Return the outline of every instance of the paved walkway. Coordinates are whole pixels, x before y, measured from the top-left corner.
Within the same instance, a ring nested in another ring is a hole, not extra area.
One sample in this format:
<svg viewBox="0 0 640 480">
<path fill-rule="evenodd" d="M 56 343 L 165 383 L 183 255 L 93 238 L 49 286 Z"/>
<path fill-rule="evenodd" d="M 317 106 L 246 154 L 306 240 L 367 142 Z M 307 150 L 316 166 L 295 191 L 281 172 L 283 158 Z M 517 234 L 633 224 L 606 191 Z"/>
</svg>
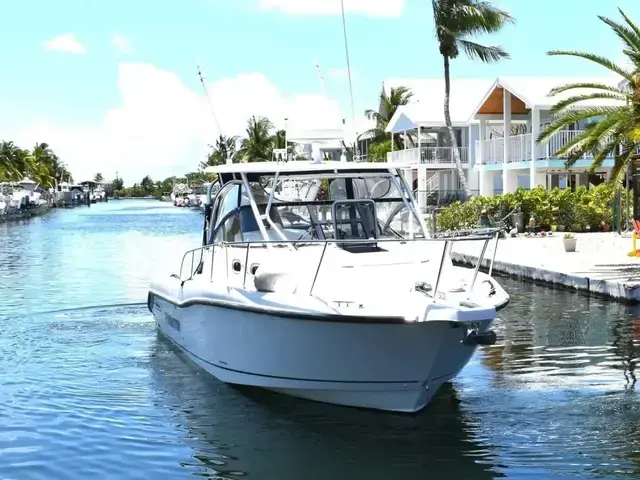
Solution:
<svg viewBox="0 0 640 480">
<path fill-rule="evenodd" d="M 625 301 L 640 302 L 640 257 L 630 257 L 626 254 L 631 251 L 632 241 L 629 235 L 606 232 L 576 234 L 577 242 L 576 252 L 565 252 L 563 245 L 563 233 L 559 232 L 545 238 L 541 236 L 508 238 L 499 241 L 494 266 L 495 271 L 513 275 L 523 279 L 528 279 L 563 285 L 590 292 L 609 296 Z M 456 242 L 453 251 L 453 260 L 460 263 L 470 263 L 476 261 L 481 248 L 476 242 Z M 490 247 L 485 256 L 487 266 L 494 249 Z"/>
</svg>

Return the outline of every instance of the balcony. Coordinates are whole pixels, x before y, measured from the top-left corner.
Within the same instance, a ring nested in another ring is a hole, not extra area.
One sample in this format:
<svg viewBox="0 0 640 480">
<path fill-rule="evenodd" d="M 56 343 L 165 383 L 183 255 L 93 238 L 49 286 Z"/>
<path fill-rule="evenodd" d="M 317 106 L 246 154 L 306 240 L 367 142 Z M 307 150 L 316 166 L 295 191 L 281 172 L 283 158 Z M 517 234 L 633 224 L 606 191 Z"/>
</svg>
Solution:
<svg viewBox="0 0 640 480">
<path fill-rule="evenodd" d="M 559 159 L 557 152 L 583 131 L 581 130 L 567 130 L 558 132 L 550 138 L 549 142 L 542 145 L 536 144 L 536 160 L 555 160 Z M 504 155 L 504 138 L 500 137 L 482 141 L 482 156 L 479 155 L 480 141 L 476 141 L 476 157 L 481 165 L 503 164 L 505 162 Z M 530 161 L 532 157 L 531 133 L 509 137 L 509 155 L 505 163 L 514 163 Z M 588 161 L 594 157 L 590 154 L 587 154 L 582 157 Z"/>
<path fill-rule="evenodd" d="M 418 148 L 413 148 L 391 152 L 387 153 L 387 161 L 391 163 L 410 166 L 419 164 L 431 166 L 432 168 L 447 169 L 455 168 L 454 150 L 453 147 L 422 147 Z M 457 147 L 460 155 L 462 166 L 468 168 L 469 166 L 469 151 L 468 147 Z"/>
</svg>

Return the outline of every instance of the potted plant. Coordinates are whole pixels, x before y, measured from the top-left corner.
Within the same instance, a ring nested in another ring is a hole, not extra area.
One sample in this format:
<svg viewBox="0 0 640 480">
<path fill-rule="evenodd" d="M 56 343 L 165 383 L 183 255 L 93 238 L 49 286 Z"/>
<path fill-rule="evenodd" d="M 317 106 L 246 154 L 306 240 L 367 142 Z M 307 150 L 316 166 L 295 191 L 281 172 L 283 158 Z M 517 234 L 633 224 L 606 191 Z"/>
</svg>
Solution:
<svg viewBox="0 0 640 480">
<path fill-rule="evenodd" d="M 564 234 L 563 240 L 564 248 L 566 252 L 575 252 L 576 250 L 577 239 L 573 233 L 568 232 Z"/>
<path fill-rule="evenodd" d="M 602 231 L 607 232 L 611 231 L 610 230 L 610 223 L 609 225 L 605 220 L 601 221 L 601 227 Z"/>
<path fill-rule="evenodd" d="M 557 232 L 558 230 L 558 225 L 552 224 L 551 227 L 551 231 L 553 232 Z"/>
</svg>

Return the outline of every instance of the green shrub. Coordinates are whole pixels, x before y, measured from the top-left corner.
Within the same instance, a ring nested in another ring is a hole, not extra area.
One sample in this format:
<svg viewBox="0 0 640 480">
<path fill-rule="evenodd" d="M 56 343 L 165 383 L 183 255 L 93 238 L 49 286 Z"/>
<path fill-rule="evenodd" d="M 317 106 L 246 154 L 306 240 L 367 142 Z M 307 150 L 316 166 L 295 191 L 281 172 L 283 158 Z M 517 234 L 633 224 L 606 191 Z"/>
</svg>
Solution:
<svg viewBox="0 0 640 480">
<path fill-rule="evenodd" d="M 477 226 L 480 215 L 483 209 L 497 221 L 502 219 L 513 210 L 519 208 L 524 215 L 525 226 L 533 215 L 538 224 L 548 227 L 552 225 L 564 225 L 568 229 L 579 230 L 589 227 L 593 230 L 598 229 L 603 223 L 612 224 L 612 209 L 615 192 L 615 186 L 609 183 L 603 183 L 588 190 L 583 185 L 574 190 L 554 188 L 550 190 L 540 187 L 529 190 L 520 188 L 516 192 L 492 197 L 476 197 L 466 202 L 456 202 L 440 211 L 437 218 L 438 230 L 453 230 L 471 228 Z M 632 196 L 623 190 L 622 195 L 623 215 L 627 194 L 632 202 Z"/>
</svg>

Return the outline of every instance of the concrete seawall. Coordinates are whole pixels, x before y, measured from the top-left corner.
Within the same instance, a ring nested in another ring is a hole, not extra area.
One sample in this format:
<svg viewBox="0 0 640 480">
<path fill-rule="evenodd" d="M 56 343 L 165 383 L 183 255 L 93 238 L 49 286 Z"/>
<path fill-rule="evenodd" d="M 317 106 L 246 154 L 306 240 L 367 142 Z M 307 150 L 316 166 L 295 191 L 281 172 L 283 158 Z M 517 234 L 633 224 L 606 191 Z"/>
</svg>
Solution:
<svg viewBox="0 0 640 480">
<path fill-rule="evenodd" d="M 565 252 L 562 240 L 563 233 L 557 233 L 549 237 L 510 238 L 499 241 L 493 270 L 516 278 L 572 289 L 599 296 L 604 296 L 624 302 L 640 303 L 640 257 L 630 257 L 626 254 L 631 250 L 632 239 L 612 233 L 593 233 L 575 234 L 578 240 L 576 252 Z M 480 253 L 480 247 L 469 242 L 460 242 L 455 245 L 452 255 L 453 262 L 462 265 L 475 264 Z M 487 251 L 482 267 L 488 267 L 494 250 L 491 246 Z"/>
</svg>

